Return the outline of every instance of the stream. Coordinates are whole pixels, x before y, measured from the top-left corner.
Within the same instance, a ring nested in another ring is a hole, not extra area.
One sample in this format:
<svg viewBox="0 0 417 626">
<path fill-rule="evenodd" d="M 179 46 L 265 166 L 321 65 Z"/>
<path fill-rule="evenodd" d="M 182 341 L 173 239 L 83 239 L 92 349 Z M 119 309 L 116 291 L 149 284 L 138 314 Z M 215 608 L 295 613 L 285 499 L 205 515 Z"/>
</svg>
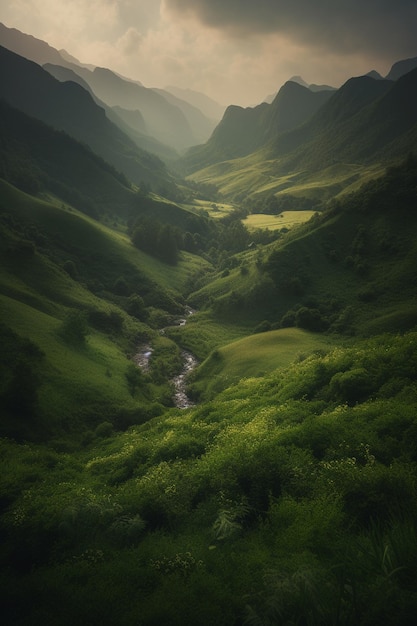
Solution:
<svg viewBox="0 0 417 626">
<path fill-rule="evenodd" d="M 174 388 L 173 400 L 176 407 L 183 409 L 190 408 L 196 404 L 186 395 L 186 376 L 198 365 L 198 361 L 194 355 L 186 350 L 182 350 L 181 355 L 183 362 L 183 366 L 181 372 L 171 380 Z M 149 371 L 150 367 L 150 360 L 153 350 L 151 344 L 146 344 L 139 347 L 138 351 L 133 357 L 133 362 L 144 371 Z M 184 326 L 187 321 L 187 317 L 195 312 L 187 306 L 186 311 L 186 317 L 179 318 L 172 326 Z M 165 333 L 165 328 L 160 330 L 161 335 Z"/>
</svg>

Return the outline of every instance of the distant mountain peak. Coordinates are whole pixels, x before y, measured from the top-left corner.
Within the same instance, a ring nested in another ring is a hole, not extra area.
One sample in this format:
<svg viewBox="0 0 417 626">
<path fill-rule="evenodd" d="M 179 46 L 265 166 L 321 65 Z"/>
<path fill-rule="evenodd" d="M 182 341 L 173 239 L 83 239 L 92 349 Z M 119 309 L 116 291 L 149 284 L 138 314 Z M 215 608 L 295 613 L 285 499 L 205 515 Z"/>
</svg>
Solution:
<svg viewBox="0 0 417 626">
<path fill-rule="evenodd" d="M 383 78 L 376 70 L 372 70 L 365 75 L 376 80 L 383 80 Z"/>
<path fill-rule="evenodd" d="M 220 120 L 224 113 L 226 107 L 204 93 L 194 90 L 188 88 L 186 89 L 170 85 L 165 87 L 165 90 L 177 97 L 181 98 L 202 111 L 209 119 Z"/>
<path fill-rule="evenodd" d="M 288 82 L 293 82 L 297 83 L 302 86 L 306 87 L 310 86 L 306 83 L 302 77 L 298 75 L 291 77 Z"/>
<path fill-rule="evenodd" d="M 58 51 L 63 60 L 68 63 L 72 64 L 92 70 L 93 70 L 95 66 L 94 65 L 82 63 L 81 61 L 69 53 L 64 49 L 61 49 Z"/>
<path fill-rule="evenodd" d="M 393 64 L 389 73 L 387 74 L 386 79 L 395 81 L 402 76 L 407 73 L 411 71 L 417 67 L 417 57 L 412 57 L 414 58 L 405 59 L 397 62 Z"/>
</svg>

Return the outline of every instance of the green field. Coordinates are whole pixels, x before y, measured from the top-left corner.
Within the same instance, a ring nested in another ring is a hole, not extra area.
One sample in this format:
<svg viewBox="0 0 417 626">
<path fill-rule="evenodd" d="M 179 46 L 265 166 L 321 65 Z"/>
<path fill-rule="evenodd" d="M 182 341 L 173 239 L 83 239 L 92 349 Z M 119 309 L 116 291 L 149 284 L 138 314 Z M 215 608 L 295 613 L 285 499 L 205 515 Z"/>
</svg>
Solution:
<svg viewBox="0 0 417 626">
<path fill-rule="evenodd" d="M 294 196 L 309 198 L 319 201 L 323 201 L 355 191 L 364 183 L 373 178 L 382 174 L 384 170 L 379 164 L 367 166 L 353 163 L 336 163 L 318 172 L 296 171 L 280 174 L 280 160 L 269 160 L 262 157 L 262 150 L 246 157 L 214 164 L 191 174 L 190 179 L 198 182 L 215 184 L 226 199 L 232 199 L 242 194 L 253 201 L 255 206 L 259 198 L 267 194 L 271 195 L 290 194 Z"/>
<path fill-rule="evenodd" d="M 212 353 L 202 364 L 193 377 L 193 388 L 205 396 L 211 397 L 231 385 L 244 378 L 261 377 L 275 370 L 284 368 L 295 361 L 304 359 L 308 355 L 316 351 L 326 351 L 335 345 L 335 341 L 321 334 L 313 333 L 297 328 L 288 328 L 248 336 L 223 346 Z"/>
<path fill-rule="evenodd" d="M 246 227 L 250 230 L 263 229 L 276 230 L 280 230 L 283 228 L 289 228 L 308 221 L 315 213 L 315 211 L 307 210 L 302 210 L 300 211 L 284 211 L 278 215 L 258 214 L 250 214 L 243 222 Z"/>
<path fill-rule="evenodd" d="M 182 206 L 188 210 L 196 212 L 205 212 L 208 216 L 212 218 L 219 219 L 228 215 L 236 209 L 235 205 L 228 203 L 197 199 L 191 204 L 183 204 Z"/>
</svg>

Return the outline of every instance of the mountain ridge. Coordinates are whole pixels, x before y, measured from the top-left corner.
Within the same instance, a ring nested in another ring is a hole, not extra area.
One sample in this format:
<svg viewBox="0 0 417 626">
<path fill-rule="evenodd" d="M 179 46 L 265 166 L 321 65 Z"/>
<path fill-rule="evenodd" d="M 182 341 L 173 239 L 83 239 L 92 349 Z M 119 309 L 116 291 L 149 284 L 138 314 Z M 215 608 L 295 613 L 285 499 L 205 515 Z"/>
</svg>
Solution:
<svg viewBox="0 0 417 626">
<path fill-rule="evenodd" d="M 175 149 L 182 150 L 198 142 L 201 137 L 207 137 L 214 124 L 202 114 L 198 116 L 194 109 L 190 110 L 188 102 L 184 101 L 180 107 L 175 103 L 169 102 L 170 96 L 162 90 L 157 96 L 153 89 L 145 87 L 141 82 L 126 78 L 106 68 L 101 68 L 80 62 L 66 52 L 62 54 L 57 50 L 45 42 L 15 29 L 11 29 L 0 22 L 0 44 L 15 53 L 41 65 L 48 63 L 69 68 L 87 82 L 99 98 L 111 106 L 116 105 L 125 106 L 128 101 L 132 106 L 133 110 L 139 109 L 146 119 L 151 135 L 161 143 L 166 143 Z M 195 127 L 199 121 L 197 139 L 193 134 L 190 124 Z M 108 84 L 112 80 L 114 85 L 114 92 L 108 90 Z M 130 94 L 127 102 L 122 100 Z M 190 121 L 186 115 L 191 115 Z"/>
<path fill-rule="evenodd" d="M 90 93 L 96 104 L 105 110 L 107 117 L 138 145 L 139 148 L 155 155 L 164 161 L 175 160 L 178 156 L 177 152 L 172 148 L 166 145 L 149 135 L 147 126 L 142 114 L 139 110 L 127 110 L 117 106 L 111 107 L 98 98 L 88 83 L 82 77 L 69 67 L 47 63 L 42 67 L 61 82 L 66 82 L 71 81 L 79 84 Z"/>
<path fill-rule="evenodd" d="M 201 168 L 214 163 L 216 158 L 221 161 L 245 156 L 265 145 L 273 136 L 292 129 L 299 125 L 315 112 L 330 96 L 332 92 L 323 91 L 313 92 L 294 81 L 287 81 L 281 88 L 271 104 L 265 102 L 253 107 L 246 108 L 230 105 L 226 110 L 222 119 L 205 145 L 191 148 L 184 158 L 184 162 L 188 172 Z"/>
<path fill-rule="evenodd" d="M 61 83 L 36 63 L 18 55 L 0 46 L 0 95 L 10 104 L 26 113 L 70 134 L 80 141 L 88 143 L 93 150 L 123 172 L 137 185 L 143 180 L 154 181 L 167 178 L 165 166 L 158 158 L 142 150 L 106 117 L 104 109 L 98 106 L 88 92 L 77 83 L 71 82 Z"/>
</svg>

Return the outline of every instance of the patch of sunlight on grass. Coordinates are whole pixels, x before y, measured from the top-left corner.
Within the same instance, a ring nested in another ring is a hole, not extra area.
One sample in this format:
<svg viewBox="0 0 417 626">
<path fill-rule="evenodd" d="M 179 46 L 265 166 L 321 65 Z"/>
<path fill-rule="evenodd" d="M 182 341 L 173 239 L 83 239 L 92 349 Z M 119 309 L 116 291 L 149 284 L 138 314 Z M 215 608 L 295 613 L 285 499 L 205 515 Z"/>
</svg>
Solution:
<svg viewBox="0 0 417 626">
<path fill-rule="evenodd" d="M 250 230 L 262 229 L 275 230 L 280 230 L 283 228 L 289 228 L 307 221 L 317 212 L 310 210 L 301 210 L 299 211 L 284 211 L 278 215 L 256 214 L 251 214 L 243 220 L 243 224 Z"/>
</svg>

